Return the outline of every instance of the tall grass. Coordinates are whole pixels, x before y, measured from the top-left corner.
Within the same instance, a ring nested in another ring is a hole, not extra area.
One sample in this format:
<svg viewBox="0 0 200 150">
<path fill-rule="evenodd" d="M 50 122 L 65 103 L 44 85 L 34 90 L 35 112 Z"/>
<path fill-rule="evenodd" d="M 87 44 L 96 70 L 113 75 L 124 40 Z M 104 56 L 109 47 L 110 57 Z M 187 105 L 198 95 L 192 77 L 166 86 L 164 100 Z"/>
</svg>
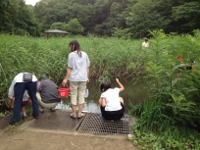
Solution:
<svg viewBox="0 0 200 150">
<path fill-rule="evenodd" d="M 90 78 L 97 79 L 101 76 L 109 77 L 112 76 L 118 76 L 118 77 L 130 75 L 127 67 L 130 62 L 134 61 L 131 56 L 140 48 L 141 41 L 135 40 L 137 41 L 115 39 L 113 38 L 104 38 L 91 36 L 87 37 L 83 37 L 79 36 L 75 37 L 55 38 L 51 38 L 47 39 L 43 38 L 33 38 L 24 36 L 4 35 L 0 35 L 0 75 L 1 84 L 0 85 L 0 91 L 1 101 L 4 101 L 7 97 L 7 92 L 10 84 L 15 75 L 19 73 L 19 72 L 28 71 L 35 74 L 38 78 L 41 74 L 45 74 L 57 83 L 59 83 L 64 77 L 66 72 L 67 60 L 67 56 L 70 51 L 69 46 L 69 42 L 74 39 L 78 40 L 81 46 L 82 50 L 88 53 L 91 62 L 90 73 Z"/>
<path fill-rule="evenodd" d="M 199 109 L 200 105 L 199 101 L 200 97 L 199 91 L 200 87 L 199 71 L 200 53 L 200 30 L 195 31 L 194 35 L 167 35 L 162 30 L 158 31 L 149 31 L 153 38 L 149 40 L 150 44 L 150 48 L 142 49 L 141 46 L 142 40 L 126 40 L 114 38 L 108 38 L 96 37 L 91 35 L 87 37 L 76 37 L 54 38 L 47 39 L 43 38 L 35 38 L 4 35 L 0 35 L 0 89 L 1 105 L 7 97 L 7 91 L 14 76 L 18 73 L 24 71 L 28 71 L 33 73 L 37 76 L 43 74 L 47 75 L 58 84 L 66 74 L 67 57 L 69 50 L 68 44 L 71 40 L 75 39 L 79 41 L 83 51 L 87 52 L 91 61 L 90 72 L 90 78 L 101 81 L 106 80 L 110 80 L 114 77 L 118 77 L 125 78 L 133 83 L 140 82 L 144 83 L 144 95 L 148 94 L 145 102 L 141 104 L 132 106 L 131 114 L 137 116 L 138 120 L 135 126 L 134 131 L 137 137 L 143 136 L 146 137 L 145 133 L 152 133 L 147 135 L 149 143 L 155 141 L 148 138 L 156 139 L 161 135 L 171 137 L 168 142 L 164 147 L 174 147 L 178 149 L 184 148 L 184 142 L 173 139 L 173 133 L 180 136 L 177 126 L 182 125 L 186 128 L 193 129 L 199 127 L 200 113 Z M 183 69 L 181 78 L 176 78 L 176 74 L 179 67 L 176 55 L 184 55 L 183 63 L 189 65 L 192 59 L 196 61 L 194 71 Z M 166 129 L 171 126 L 170 131 Z M 139 138 L 135 138 L 140 142 Z M 193 143 L 193 147 L 197 146 Z M 172 130 L 177 131 L 172 133 Z"/>
<path fill-rule="evenodd" d="M 189 35 L 175 36 L 167 35 L 160 31 L 152 31 L 151 33 L 154 37 L 152 44 L 148 51 L 147 61 L 145 63 L 146 76 L 145 76 L 149 99 L 148 99 L 143 103 L 132 107 L 130 113 L 139 118 L 134 128 L 134 131 L 136 136 L 135 141 L 140 142 L 140 144 L 144 146 L 144 149 L 181 149 L 199 149 L 198 143 L 200 143 L 199 140 L 194 140 L 196 138 L 199 139 L 198 131 L 200 128 L 200 112 L 198 108 L 200 107 L 199 97 L 200 87 L 199 80 L 200 82 L 199 73 L 199 61 L 200 47 L 199 42 L 200 34 L 197 30 L 194 36 Z M 181 78 L 176 78 L 177 71 L 180 66 L 179 62 L 176 58 L 178 54 L 184 55 L 183 64 L 190 65 L 192 59 L 196 61 L 195 67 L 191 70 L 187 70 L 185 66 L 182 70 L 182 74 Z M 188 130 L 188 132 L 184 132 L 184 130 Z M 192 137 L 194 141 L 190 141 Z M 144 144 L 146 140 L 148 144 Z M 180 137 L 184 135 L 184 138 Z M 193 131 L 194 135 L 191 134 Z"/>
</svg>

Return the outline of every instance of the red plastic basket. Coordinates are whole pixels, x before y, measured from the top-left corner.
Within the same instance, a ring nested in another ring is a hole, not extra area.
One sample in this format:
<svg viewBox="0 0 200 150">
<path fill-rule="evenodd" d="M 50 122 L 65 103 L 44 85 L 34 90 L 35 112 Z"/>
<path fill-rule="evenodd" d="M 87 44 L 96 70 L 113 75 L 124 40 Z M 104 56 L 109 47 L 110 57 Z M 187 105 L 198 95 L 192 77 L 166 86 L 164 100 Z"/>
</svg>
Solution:
<svg viewBox="0 0 200 150">
<path fill-rule="evenodd" d="M 67 98 L 69 94 L 69 88 L 59 88 L 58 91 L 61 98 Z"/>
</svg>

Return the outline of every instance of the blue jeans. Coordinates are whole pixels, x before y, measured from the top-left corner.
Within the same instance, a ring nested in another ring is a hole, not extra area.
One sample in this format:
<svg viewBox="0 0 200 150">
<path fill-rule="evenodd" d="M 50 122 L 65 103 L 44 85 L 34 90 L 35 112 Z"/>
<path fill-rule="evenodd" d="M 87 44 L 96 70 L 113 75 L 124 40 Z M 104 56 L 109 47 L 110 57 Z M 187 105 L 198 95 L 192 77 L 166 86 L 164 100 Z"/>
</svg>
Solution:
<svg viewBox="0 0 200 150">
<path fill-rule="evenodd" d="M 27 90 L 29 95 L 32 102 L 33 114 L 32 112 L 33 117 L 37 117 L 39 116 L 39 112 L 38 101 L 36 97 L 36 94 L 37 82 L 24 82 L 20 83 L 16 83 L 14 87 L 14 94 L 15 98 L 13 114 L 13 118 L 10 120 L 14 122 L 18 122 L 20 121 L 20 117 L 21 107 L 23 95 L 25 90 Z"/>
</svg>

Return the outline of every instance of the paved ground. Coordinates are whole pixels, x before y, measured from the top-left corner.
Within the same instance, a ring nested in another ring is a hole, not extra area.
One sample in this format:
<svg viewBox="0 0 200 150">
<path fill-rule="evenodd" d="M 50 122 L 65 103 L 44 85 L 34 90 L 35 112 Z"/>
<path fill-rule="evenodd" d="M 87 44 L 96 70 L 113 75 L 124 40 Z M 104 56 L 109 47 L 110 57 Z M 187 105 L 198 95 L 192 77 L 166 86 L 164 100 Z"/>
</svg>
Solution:
<svg viewBox="0 0 200 150">
<path fill-rule="evenodd" d="M 118 136 L 114 135 L 98 135 L 87 133 L 79 133 L 75 131 L 72 132 L 68 131 L 51 130 L 41 129 L 34 128 L 30 127 L 36 120 L 35 119 L 31 119 L 17 126 L 9 126 L 4 129 L 5 130 L 0 130 L 0 150 L 41 150 L 45 149 L 52 150 L 104 150 L 138 150 L 138 148 L 131 143 L 133 142 L 127 139 L 127 135 L 122 135 Z"/>
<path fill-rule="evenodd" d="M 1 147 L 0 145 L 0 150 L 41 150 L 45 149 L 50 150 L 100 150 L 137 150 L 137 148 L 133 146 L 131 141 L 128 141 L 125 137 L 107 136 L 103 136 L 88 134 L 83 134 L 67 132 L 57 132 L 40 130 L 36 130 L 26 129 L 27 130 L 20 131 L 16 131 L 13 133 L 1 133 L 0 139 Z"/>
</svg>

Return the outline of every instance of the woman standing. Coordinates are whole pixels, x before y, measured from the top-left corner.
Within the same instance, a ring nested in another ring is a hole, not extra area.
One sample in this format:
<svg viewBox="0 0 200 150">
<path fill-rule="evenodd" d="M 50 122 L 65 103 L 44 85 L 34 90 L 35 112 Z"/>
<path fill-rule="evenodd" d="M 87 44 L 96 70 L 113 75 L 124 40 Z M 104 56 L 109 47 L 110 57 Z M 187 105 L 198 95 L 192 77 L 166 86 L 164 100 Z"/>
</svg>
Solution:
<svg viewBox="0 0 200 150">
<path fill-rule="evenodd" d="M 81 51 L 80 46 L 77 40 L 74 40 L 69 43 L 69 46 L 71 50 L 70 54 L 68 56 L 68 66 L 66 76 L 62 83 L 64 85 L 66 85 L 68 80 L 69 80 L 70 86 L 71 98 L 72 112 L 70 116 L 74 119 L 78 117 L 79 119 L 83 117 L 84 115 L 82 112 L 83 106 L 85 102 L 84 94 L 85 92 L 86 87 L 86 83 L 89 82 L 89 71 L 90 61 L 88 56 L 86 52 Z M 78 103 L 78 116 L 76 113 L 76 107 Z"/>
</svg>

